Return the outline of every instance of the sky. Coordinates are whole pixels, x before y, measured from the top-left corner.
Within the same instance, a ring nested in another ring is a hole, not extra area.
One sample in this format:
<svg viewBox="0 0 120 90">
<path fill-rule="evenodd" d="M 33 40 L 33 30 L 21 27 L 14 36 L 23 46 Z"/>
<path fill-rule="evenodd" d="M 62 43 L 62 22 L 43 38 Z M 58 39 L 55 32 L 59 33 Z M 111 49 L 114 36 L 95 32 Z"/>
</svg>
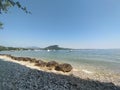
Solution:
<svg viewBox="0 0 120 90">
<path fill-rule="evenodd" d="M 0 45 L 8 46 L 23 47 L 37 46 L 38 47 L 45 47 L 51 45 L 59 45 L 62 47 L 74 48 L 85 49 L 103 49 L 116 48 L 120 48 L 120 0 L 22 0 L 20 1 L 22 5 L 27 7 L 27 9 L 33 14 L 27 14 L 25 13 L 21 10 L 15 7 L 14 8 L 10 8 L 8 13 L 6 14 L 2 14 L 0 15 L 0 19 L 4 24 L 4 29 L 0 31 Z"/>
</svg>

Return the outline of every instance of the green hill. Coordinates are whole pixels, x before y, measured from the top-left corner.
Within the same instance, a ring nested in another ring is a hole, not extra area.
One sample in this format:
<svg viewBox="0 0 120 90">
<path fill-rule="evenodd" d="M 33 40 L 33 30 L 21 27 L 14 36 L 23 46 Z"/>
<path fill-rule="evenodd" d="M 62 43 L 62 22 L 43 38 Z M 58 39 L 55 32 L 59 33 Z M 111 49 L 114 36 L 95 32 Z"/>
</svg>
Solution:
<svg viewBox="0 0 120 90">
<path fill-rule="evenodd" d="M 49 46 L 43 49 L 46 50 L 69 50 L 69 48 L 64 48 L 60 47 L 57 45 L 53 45 Z"/>
</svg>

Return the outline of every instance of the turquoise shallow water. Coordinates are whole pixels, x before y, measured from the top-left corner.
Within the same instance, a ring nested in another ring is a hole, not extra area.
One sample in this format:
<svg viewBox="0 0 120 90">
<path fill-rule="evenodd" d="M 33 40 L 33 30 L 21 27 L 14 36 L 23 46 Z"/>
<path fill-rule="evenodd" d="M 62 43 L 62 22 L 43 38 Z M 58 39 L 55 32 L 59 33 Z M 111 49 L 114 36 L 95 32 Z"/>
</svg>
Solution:
<svg viewBox="0 0 120 90">
<path fill-rule="evenodd" d="M 83 67 L 88 69 L 92 69 L 92 71 L 94 67 L 94 69 L 109 70 L 119 73 L 120 73 L 120 50 L 118 49 L 111 49 L 107 50 L 101 49 L 96 50 L 98 49 L 94 50 L 76 50 L 70 51 L 66 50 L 54 51 L 48 51 L 50 52 L 42 50 L 40 51 L 4 51 L 0 52 L 0 54 L 10 54 L 16 56 L 21 56 L 30 57 L 34 58 L 41 59 L 48 61 L 54 60 L 60 62 L 66 62 L 72 64 L 74 67 L 79 69 L 79 68 Z"/>
</svg>

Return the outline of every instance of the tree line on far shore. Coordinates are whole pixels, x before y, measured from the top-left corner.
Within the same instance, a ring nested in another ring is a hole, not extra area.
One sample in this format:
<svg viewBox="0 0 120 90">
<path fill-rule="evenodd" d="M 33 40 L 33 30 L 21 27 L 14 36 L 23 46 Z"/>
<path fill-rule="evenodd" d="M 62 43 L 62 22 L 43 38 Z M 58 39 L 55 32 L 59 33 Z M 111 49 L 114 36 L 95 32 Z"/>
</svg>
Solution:
<svg viewBox="0 0 120 90">
<path fill-rule="evenodd" d="M 18 47 L 20 48 L 16 47 L 10 47 L 0 46 L 0 51 L 4 51 L 15 50 L 72 50 L 68 48 L 64 48 L 57 46 L 59 45 L 52 45 L 44 48 L 34 47 L 28 48 L 24 48 Z"/>
<path fill-rule="evenodd" d="M 4 51 L 15 50 L 28 50 L 25 48 L 18 48 L 10 47 L 0 46 L 0 51 Z"/>
</svg>

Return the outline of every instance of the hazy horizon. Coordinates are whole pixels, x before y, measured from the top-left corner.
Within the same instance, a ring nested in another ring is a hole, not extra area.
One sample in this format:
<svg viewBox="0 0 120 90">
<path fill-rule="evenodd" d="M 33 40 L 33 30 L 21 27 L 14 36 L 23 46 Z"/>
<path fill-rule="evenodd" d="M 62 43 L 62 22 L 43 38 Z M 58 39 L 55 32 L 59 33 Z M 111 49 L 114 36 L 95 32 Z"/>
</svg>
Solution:
<svg viewBox="0 0 120 90">
<path fill-rule="evenodd" d="M 0 46 L 10 47 L 21 48 L 45 48 L 49 46 L 53 46 L 54 45 L 42 46 L 44 47 L 36 46 L 16 46 L 12 45 L 14 46 L 1 45 Z M 66 47 L 59 45 L 58 46 L 62 48 L 77 49 L 80 50 L 81 49 L 85 49 L 83 50 L 87 49 L 85 50 L 89 49 L 87 50 L 92 49 L 94 50 L 95 49 L 107 49 L 105 50 L 110 49 L 120 49 L 120 48 L 77 48 L 73 47 L 75 48 L 70 47 Z"/>
<path fill-rule="evenodd" d="M 36 46 L 41 48 L 46 47 L 50 45 L 59 45 L 60 47 L 64 47 L 78 49 L 115 49 L 120 48 L 120 4 L 119 6 L 120 1 L 106 0 L 99 0 L 101 1 L 95 0 L 74 0 L 76 1 L 70 0 L 62 0 L 58 1 L 54 0 L 43 0 L 41 1 L 28 0 L 24 1 L 20 1 L 23 5 L 27 7 L 27 9 L 31 11 L 33 13 L 31 14 L 27 14 L 23 12 L 23 11 L 16 8 L 11 8 L 9 12 L 6 14 L 1 14 L 1 18 L 0 19 L 4 24 L 4 29 L 0 31 L 0 45 L 6 46 L 23 47 L 27 47 Z"/>
</svg>

